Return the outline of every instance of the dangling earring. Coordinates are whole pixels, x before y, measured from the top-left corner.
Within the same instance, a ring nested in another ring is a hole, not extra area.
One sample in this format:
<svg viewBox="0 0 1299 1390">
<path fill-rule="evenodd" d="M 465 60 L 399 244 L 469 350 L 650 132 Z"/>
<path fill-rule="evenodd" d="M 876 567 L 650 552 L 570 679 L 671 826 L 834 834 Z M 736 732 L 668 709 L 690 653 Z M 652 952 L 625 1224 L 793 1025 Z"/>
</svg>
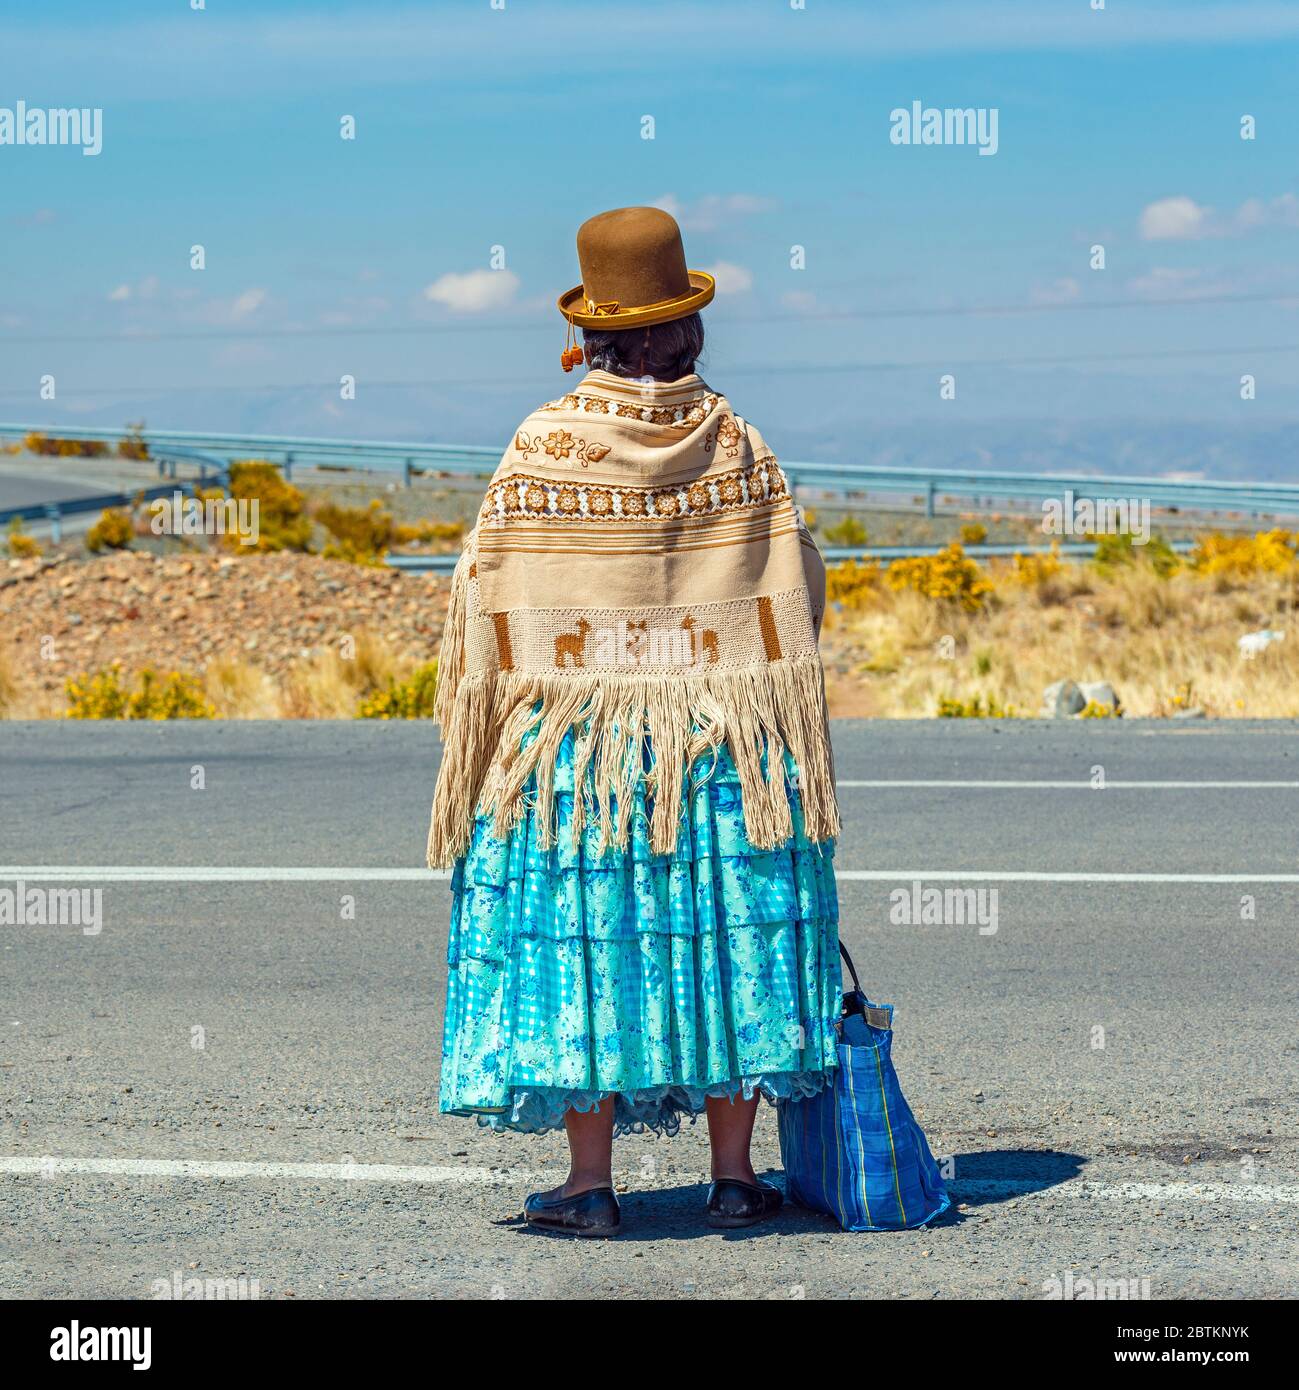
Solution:
<svg viewBox="0 0 1299 1390">
<path fill-rule="evenodd" d="M 567 326 L 566 331 L 565 348 L 561 355 L 561 364 L 565 372 L 571 372 L 575 366 L 581 364 L 584 359 L 583 348 L 576 343 L 575 339 L 576 329 L 571 318 L 566 320 Z"/>
</svg>

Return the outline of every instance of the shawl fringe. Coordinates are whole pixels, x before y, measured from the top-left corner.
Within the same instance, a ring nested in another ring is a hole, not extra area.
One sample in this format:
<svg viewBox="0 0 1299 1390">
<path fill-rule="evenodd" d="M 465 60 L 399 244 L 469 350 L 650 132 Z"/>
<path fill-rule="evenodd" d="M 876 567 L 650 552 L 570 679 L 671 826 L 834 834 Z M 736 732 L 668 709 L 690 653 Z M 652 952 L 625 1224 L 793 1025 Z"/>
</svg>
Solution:
<svg viewBox="0 0 1299 1390">
<path fill-rule="evenodd" d="M 575 733 L 573 843 L 591 821 L 600 824 L 600 849 L 627 847 L 636 788 L 643 781 L 651 806 L 651 849 L 670 854 L 676 847 L 682 791 L 696 764 L 726 744 L 739 776 L 746 834 L 755 849 L 770 850 L 783 844 L 794 834 L 782 755 L 787 748 L 799 768 L 798 787 L 807 837 L 817 843 L 840 832 L 821 663 L 813 654 L 758 665 L 698 674 L 532 674 L 496 671 L 462 671 L 456 627 L 449 612 L 436 708 L 443 732 L 443 758 L 433 801 L 427 856 L 430 867 L 448 867 L 467 851 L 477 812 L 493 815 L 496 833 L 505 835 L 529 808 L 535 812 L 542 849 L 556 844 L 555 769 L 559 749 L 571 729 Z M 451 606 L 458 618 L 465 602 L 463 581 L 459 596 L 453 583 Z M 588 772 L 593 772 L 594 795 L 586 789 Z"/>
</svg>

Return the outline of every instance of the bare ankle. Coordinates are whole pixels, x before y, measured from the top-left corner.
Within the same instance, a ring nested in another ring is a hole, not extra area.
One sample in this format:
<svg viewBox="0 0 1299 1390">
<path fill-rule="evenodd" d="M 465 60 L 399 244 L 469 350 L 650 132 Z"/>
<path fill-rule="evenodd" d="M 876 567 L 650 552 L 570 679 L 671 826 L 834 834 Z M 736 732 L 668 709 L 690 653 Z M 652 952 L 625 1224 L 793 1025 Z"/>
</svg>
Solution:
<svg viewBox="0 0 1299 1390">
<path fill-rule="evenodd" d="M 573 1196 L 595 1189 L 612 1187 L 611 1175 L 606 1173 L 582 1172 L 571 1172 L 563 1186 L 563 1192 L 565 1196 Z"/>
<path fill-rule="evenodd" d="M 750 1160 L 746 1156 L 745 1160 L 725 1163 L 714 1160 L 712 1166 L 712 1181 L 731 1180 L 756 1185 L 757 1177 Z"/>
</svg>

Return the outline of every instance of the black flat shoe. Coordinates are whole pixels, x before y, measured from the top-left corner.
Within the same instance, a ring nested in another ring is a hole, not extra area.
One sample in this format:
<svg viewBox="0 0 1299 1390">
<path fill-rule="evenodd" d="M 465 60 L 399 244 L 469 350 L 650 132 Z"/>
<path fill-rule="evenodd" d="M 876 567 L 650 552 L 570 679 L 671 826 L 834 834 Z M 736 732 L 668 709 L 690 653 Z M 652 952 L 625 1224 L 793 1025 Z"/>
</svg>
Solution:
<svg viewBox="0 0 1299 1390">
<path fill-rule="evenodd" d="M 779 1189 L 768 1183 L 760 1182 L 755 1185 L 731 1179 L 720 1179 L 710 1185 L 707 1203 L 708 1224 L 715 1228 L 737 1228 L 753 1225 L 766 1219 L 780 1210 L 784 1197 Z"/>
<path fill-rule="evenodd" d="M 529 1224 L 551 1231 L 578 1237 L 596 1238 L 616 1236 L 620 1226 L 620 1207 L 612 1187 L 591 1189 L 569 1197 L 548 1193 L 535 1193 L 528 1196 L 524 1205 L 524 1218 Z"/>
</svg>

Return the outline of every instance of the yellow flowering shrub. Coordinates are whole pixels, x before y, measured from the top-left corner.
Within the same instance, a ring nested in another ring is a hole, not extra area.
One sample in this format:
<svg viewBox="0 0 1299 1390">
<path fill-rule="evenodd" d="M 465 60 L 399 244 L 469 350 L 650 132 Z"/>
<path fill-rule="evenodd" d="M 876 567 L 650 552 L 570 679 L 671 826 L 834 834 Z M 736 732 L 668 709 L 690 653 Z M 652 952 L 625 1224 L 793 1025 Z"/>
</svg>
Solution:
<svg viewBox="0 0 1299 1390">
<path fill-rule="evenodd" d="M 860 609 L 879 589 L 882 571 L 878 562 L 870 561 L 859 563 L 853 559 L 827 567 L 827 602 L 849 610 Z"/>
<path fill-rule="evenodd" d="M 236 531 L 223 532 L 222 540 L 228 548 L 238 551 L 256 550 L 262 552 L 309 550 L 313 524 L 306 512 L 305 498 L 302 492 L 285 481 L 278 469 L 267 461 L 235 461 L 230 468 L 230 497 L 237 501 L 257 501 L 259 538 L 255 546 L 244 545 Z"/>
<path fill-rule="evenodd" d="M 1008 576 L 1011 583 L 1022 588 L 1038 588 L 1059 575 L 1064 567 L 1057 548 L 1053 547 L 1050 552 L 1015 553 L 1012 557 L 1012 563 Z"/>
<path fill-rule="evenodd" d="M 989 696 L 985 701 L 983 697 L 977 695 L 968 700 L 940 696 L 935 715 L 940 718 L 1015 718 L 1015 710 L 1013 706 L 1003 706 L 995 697 Z"/>
<path fill-rule="evenodd" d="M 10 557 L 18 559 L 39 557 L 42 552 L 42 548 L 34 537 L 26 534 L 21 518 L 15 517 L 10 523 L 8 530 L 7 546 Z"/>
<path fill-rule="evenodd" d="M 326 503 L 316 509 L 315 518 L 330 534 L 333 539 L 325 544 L 324 557 L 342 559 L 360 564 L 379 565 L 392 542 L 394 531 L 392 514 L 384 510 L 380 501 L 374 498 L 367 508 L 352 508 Z"/>
<path fill-rule="evenodd" d="M 437 686 L 437 661 L 420 666 L 407 681 L 390 680 L 387 687 L 374 693 L 360 702 L 356 714 L 356 718 L 375 719 L 408 719 L 432 717 Z"/>
<path fill-rule="evenodd" d="M 963 545 L 979 545 L 986 542 L 988 533 L 986 526 L 978 522 L 967 522 L 960 525 L 960 539 Z"/>
<path fill-rule="evenodd" d="M 850 515 L 842 518 L 839 522 L 825 529 L 823 536 L 828 544 L 838 546 L 861 546 L 866 544 L 868 537 L 865 525 L 856 517 Z"/>
<path fill-rule="evenodd" d="M 1299 560 L 1299 533 L 1275 529 L 1250 536 L 1214 533 L 1200 537 L 1191 557 L 1191 566 L 1201 574 L 1246 578 L 1262 572 L 1283 573 L 1295 567 Z"/>
<path fill-rule="evenodd" d="M 1197 707 L 1197 702 L 1193 679 L 1178 683 L 1170 692 L 1159 694 L 1156 698 L 1153 712 L 1156 717 L 1166 718 L 1181 712 L 1188 711 Z"/>
<path fill-rule="evenodd" d="M 398 544 L 427 543 L 447 543 L 461 540 L 465 532 L 465 522 L 440 522 L 427 519 L 423 519 L 414 523 L 397 524 L 392 530 L 392 540 Z"/>
<path fill-rule="evenodd" d="M 937 601 L 958 605 L 969 613 L 981 610 L 994 587 L 975 561 L 966 555 L 960 543 L 954 542 L 935 554 L 895 560 L 889 566 L 885 576 L 889 587 L 896 591 L 911 589 Z"/>
<path fill-rule="evenodd" d="M 215 717 L 215 708 L 206 700 L 196 678 L 176 671 L 161 677 L 149 667 L 139 672 L 137 689 L 133 691 L 123 685 L 120 663 L 115 663 L 95 673 L 67 680 L 65 684 L 68 706 L 64 717 L 72 719 L 111 719 L 148 720 L 206 719 Z"/>
<path fill-rule="evenodd" d="M 118 443 L 116 447 L 117 454 L 124 458 L 138 460 L 147 460 L 150 456 L 147 443 L 142 437 L 143 425 L 127 425 L 127 434 Z"/>
<path fill-rule="evenodd" d="M 108 444 L 98 441 L 82 440 L 51 437 L 41 432 L 32 432 L 26 436 L 24 444 L 27 451 L 39 455 L 63 457 L 101 457 L 109 452 Z"/>
<path fill-rule="evenodd" d="M 98 553 L 106 549 L 119 550 L 129 548 L 134 532 L 132 520 L 128 513 L 121 509 L 109 508 L 102 513 L 100 519 L 90 527 L 85 536 L 85 546 L 91 553 Z"/>
<path fill-rule="evenodd" d="M 1181 559 L 1163 537 L 1156 535 L 1149 537 L 1146 542 L 1138 545 L 1132 533 L 1125 532 L 1116 534 L 1093 534 L 1087 538 L 1097 546 L 1091 563 L 1104 575 L 1112 573 L 1116 568 L 1141 560 L 1148 564 L 1160 578 L 1168 578 L 1181 567 Z"/>
</svg>

